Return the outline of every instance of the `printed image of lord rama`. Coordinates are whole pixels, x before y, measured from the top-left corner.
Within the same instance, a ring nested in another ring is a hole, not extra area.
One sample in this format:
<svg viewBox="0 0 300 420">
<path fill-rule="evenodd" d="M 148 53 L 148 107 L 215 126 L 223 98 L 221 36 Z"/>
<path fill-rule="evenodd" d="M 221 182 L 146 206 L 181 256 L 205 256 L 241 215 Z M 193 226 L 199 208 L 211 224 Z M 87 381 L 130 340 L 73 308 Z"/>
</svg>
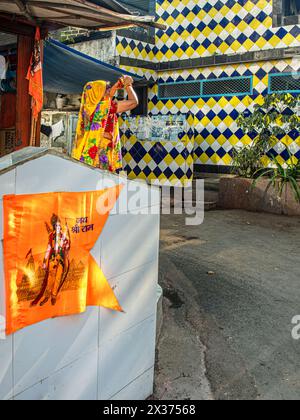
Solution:
<svg viewBox="0 0 300 420">
<path fill-rule="evenodd" d="M 53 214 L 51 220 L 51 227 L 46 223 L 46 228 L 49 236 L 47 248 L 43 263 L 43 268 L 45 274 L 40 293 L 31 304 L 31 306 L 35 306 L 39 304 L 43 307 L 51 298 L 51 303 L 54 307 L 56 303 L 58 295 L 65 282 L 68 275 L 70 266 L 69 253 L 71 246 L 71 242 L 69 228 L 66 220 L 65 225 L 65 229 L 62 228 L 60 219 L 57 215 Z"/>
</svg>

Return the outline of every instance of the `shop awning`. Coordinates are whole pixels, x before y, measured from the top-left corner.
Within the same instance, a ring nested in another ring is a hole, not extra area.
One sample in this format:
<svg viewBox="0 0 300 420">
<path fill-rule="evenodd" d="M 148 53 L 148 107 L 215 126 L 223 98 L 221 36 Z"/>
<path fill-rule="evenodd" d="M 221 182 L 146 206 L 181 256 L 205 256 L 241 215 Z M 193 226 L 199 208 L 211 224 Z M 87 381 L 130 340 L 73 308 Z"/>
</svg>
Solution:
<svg viewBox="0 0 300 420">
<path fill-rule="evenodd" d="M 44 66 L 43 64 L 44 90 L 47 92 L 67 94 L 80 94 L 85 84 L 90 81 L 95 80 L 105 80 L 115 83 L 122 74 L 127 74 L 133 77 L 136 82 L 140 82 L 144 79 L 132 73 L 126 72 L 123 70 L 93 58 L 59 42 L 54 40 L 45 41 L 44 52 Z"/>
<path fill-rule="evenodd" d="M 0 17 L 17 20 L 21 22 L 29 23 L 35 26 L 55 28 L 70 26 L 98 30 L 106 30 L 115 29 L 133 26 L 140 26 L 146 28 L 153 27 L 162 28 L 164 26 L 156 22 L 155 16 L 150 16 L 137 13 L 125 6 L 126 2 L 121 3 L 116 0 L 65 0 L 60 2 L 57 0 L 14 0 L 1 0 L 0 5 Z"/>
</svg>

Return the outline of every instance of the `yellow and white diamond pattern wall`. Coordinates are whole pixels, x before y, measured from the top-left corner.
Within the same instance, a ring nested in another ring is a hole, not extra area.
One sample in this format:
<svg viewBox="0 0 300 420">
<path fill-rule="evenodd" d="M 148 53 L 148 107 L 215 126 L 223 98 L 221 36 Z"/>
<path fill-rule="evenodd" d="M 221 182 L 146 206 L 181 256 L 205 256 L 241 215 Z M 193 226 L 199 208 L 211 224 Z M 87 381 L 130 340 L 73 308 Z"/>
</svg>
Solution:
<svg viewBox="0 0 300 420">
<path fill-rule="evenodd" d="M 272 0 L 161 0 L 157 0 L 156 11 L 160 22 L 168 26 L 167 31 L 157 30 L 156 45 L 154 51 L 157 61 L 162 62 L 173 60 L 186 59 L 211 56 L 217 54 L 224 55 L 280 48 L 299 46 L 300 36 L 300 25 L 272 28 Z"/>
<path fill-rule="evenodd" d="M 118 56 L 123 57 L 139 60 L 147 61 L 155 63 L 158 61 L 155 55 L 156 50 L 154 45 L 146 43 L 141 41 L 128 38 L 121 36 L 116 36 L 116 51 Z"/>
<path fill-rule="evenodd" d="M 137 67 L 121 65 L 120 68 L 126 71 L 137 75 L 141 77 L 143 77 L 147 80 L 152 80 L 150 81 L 156 82 L 158 78 L 158 75 L 156 71 L 154 70 Z"/>
<path fill-rule="evenodd" d="M 193 156 L 194 146 L 194 117 L 190 114 L 187 118 L 187 126 L 185 136 L 180 140 L 175 142 L 171 141 L 139 141 L 130 129 L 131 125 L 130 120 L 120 119 L 120 124 L 122 137 L 123 155 L 123 168 L 127 173 L 129 179 L 142 179 L 154 185 L 180 187 L 189 187 L 192 185 L 194 160 Z"/>
<path fill-rule="evenodd" d="M 228 66 L 218 66 L 170 72 L 159 73 L 158 83 L 199 80 L 223 77 L 248 76 L 253 77 L 253 91 L 251 95 L 240 96 L 196 98 L 172 100 L 168 99 L 160 100 L 158 96 L 158 84 L 150 90 L 149 97 L 150 101 L 149 108 L 151 115 L 181 114 L 191 113 L 194 117 L 195 137 L 194 158 L 195 164 L 230 165 L 233 148 L 252 143 L 253 138 L 243 133 L 236 123 L 237 116 L 247 110 L 252 111 L 255 103 L 261 100 L 263 96 L 267 94 L 269 75 L 275 73 L 299 71 L 299 62 L 295 60 L 285 60 L 283 61 L 276 61 L 240 64 Z M 298 132 L 292 131 L 279 141 L 277 145 L 269 152 L 278 157 L 279 161 L 283 162 L 290 158 L 283 144 L 289 144 L 292 153 L 300 159 L 300 140 Z"/>
</svg>

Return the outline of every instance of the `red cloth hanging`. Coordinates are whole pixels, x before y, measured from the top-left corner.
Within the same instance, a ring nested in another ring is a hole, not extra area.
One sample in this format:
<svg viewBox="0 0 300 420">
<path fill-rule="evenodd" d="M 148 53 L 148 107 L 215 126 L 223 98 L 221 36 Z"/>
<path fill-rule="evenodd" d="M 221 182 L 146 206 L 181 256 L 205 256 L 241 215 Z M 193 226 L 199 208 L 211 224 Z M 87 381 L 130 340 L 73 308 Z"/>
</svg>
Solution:
<svg viewBox="0 0 300 420">
<path fill-rule="evenodd" d="M 34 120 L 37 120 L 40 113 L 43 107 L 43 81 L 42 68 L 40 41 L 41 42 L 40 30 L 37 26 L 35 36 L 34 49 L 31 58 L 30 64 L 27 75 L 27 80 L 29 80 L 29 93 L 32 98 L 32 113 Z"/>
</svg>

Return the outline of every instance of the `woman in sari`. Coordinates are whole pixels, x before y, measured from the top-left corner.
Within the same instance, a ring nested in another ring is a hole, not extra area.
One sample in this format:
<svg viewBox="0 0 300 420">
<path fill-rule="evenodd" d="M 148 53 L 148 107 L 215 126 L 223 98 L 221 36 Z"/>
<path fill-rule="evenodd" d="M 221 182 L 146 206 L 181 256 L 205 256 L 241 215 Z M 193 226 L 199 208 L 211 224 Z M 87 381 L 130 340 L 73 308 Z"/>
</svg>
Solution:
<svg viewBox="0 0 300 420">
<path fill-rule="evenodd" d="M 80 161 L 95 167 L 115 172 L 122 168 L 122 156 L 118 122 L 118 114 L 134 109 L 138 104 L 138 99 L 133 87 L 133 79 L 129 76 L 123 76 L 112 88 L 108 82 L 102 81 L 95 81 L 87 83 L 83 92 L 74 148 L 72 153 L 72 157 Z M 118 103 L 114 99 L 116 91 L 124 87 L 127 91 L 128 99 Z"/>
</svg>

